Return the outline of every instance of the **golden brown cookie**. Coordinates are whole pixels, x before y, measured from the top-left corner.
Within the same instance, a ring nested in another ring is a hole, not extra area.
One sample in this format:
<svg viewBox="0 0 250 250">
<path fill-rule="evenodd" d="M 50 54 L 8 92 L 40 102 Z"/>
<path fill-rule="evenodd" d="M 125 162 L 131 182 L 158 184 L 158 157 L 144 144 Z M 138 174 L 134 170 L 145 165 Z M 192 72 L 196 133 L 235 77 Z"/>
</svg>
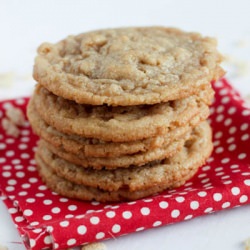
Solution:
<svg viewBox="0 0 250 250">
<path fill-rule="evenodd" d="M 39 147 L 36 156 L 39 172 L 43 179 L 52 190 L 66 196 L 81 199 L 104 201 L 119 201 L 125 199 L 136 199 L 162 191 L 167 188 L 175 187 L 181 185 L 194 174 L 210 155 L 213 148 L 211 134 L 211 129 L 207 122 L 205 122 L 193 130 L 191 137 L 187 140 L 182 150 L 170 158 L 159 161 L 152 162 L 139 167 L 131 167 L 126 169 L 106 170 L 101 170 L 85 169 L 81 167 L 70 163 L 56 156 L 44 147 Z"/>
<path fill-rule="evenodd" d="M 45 43 L 40 46 L 35 62 L 33 75 L 35 79 L 54 94 L 77 102 L 82 104 L 124 106 L 146 104 L 154 104 L 184 98 L 199 92 L 212 81 L 222 76 L 224 72 L 219 65 L 222 59 L 216 48 L 217 44 L 215 38 L 203 37 L 197 33 L 189 33 L 177 29 L 160 27 L 132 28 L 108 29 L 89 32 L 74 36 L 70 36 L 55 44 Z"/>
<path fill-rule="evenodd" d="M 182 126 L 188 124 L 193 117 L 203 112 L 208 116 L 209 114 L 208 104 L 210 103 L 213 96 L 213 90 L 209 87 L 200 92 L 198 96 L 191 96 L 184 99 L 151 105 L 126 106 L 112 107 L 105 105 L 101 106 L 81 105 L 57 96 L 48 91 L 40 85 L 38 85 L 32 98 L 29 105 L 34 105 L 36 110 L 44 121 L 59 131 L 68 134 L 76 134 L 84 137 L 97 139 L 106 141 L 121 142 L 140 140 L 151 137 L 168 133 L 174 127 Z"/>
</svg>

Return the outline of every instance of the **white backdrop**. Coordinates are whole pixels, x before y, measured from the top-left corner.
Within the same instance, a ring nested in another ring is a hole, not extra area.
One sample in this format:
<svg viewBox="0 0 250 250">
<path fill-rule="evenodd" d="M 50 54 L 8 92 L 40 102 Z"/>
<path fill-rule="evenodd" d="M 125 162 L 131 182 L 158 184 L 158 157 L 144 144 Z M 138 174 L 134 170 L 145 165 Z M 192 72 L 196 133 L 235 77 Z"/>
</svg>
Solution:
<svg viewBox="0 0 250 250">
<path fill-rule="evenodd" d="M 205 35 L 214 36 L 219 39 L 219 48 L 226 58 L 225 67 L 228 71 L 227 76 L 236 88 L 240 90 L 243 95 L 247 96 L 250 92 L 250 4 L 250 0 L 211 0 L 207 1 L 195 0 L 126 0 L 122 1 L 114 0 L 45 0 L 41 1 L 23 0 L 0 0 L 0 99 L 22 95 L 30 95 L 34 82 L 31 77 L 33 61 L 38 45 L 44 41 L 55 42 L 70 34 L 75 34 L 89 30 L 111 27 L 130 26 L 160 25 L 177 27 L 189 31 L 198 31 Z M 106 242 L 108 249 L 128 249 L 133 250 L 141 248 L 145 250 L 158 249 L 224 249 L 231 250 L 243 249 L 243 240 L 250 236 L 250 206 L 243 207 L 197 218 L 190 221 L 135 234 Z M 0 202 L 0 244 L 8 245 L 9 249 L 23 249 L 22 245 L 12 244 L 11 242 L 20 240 L 3 206 Z"/>
</svg>

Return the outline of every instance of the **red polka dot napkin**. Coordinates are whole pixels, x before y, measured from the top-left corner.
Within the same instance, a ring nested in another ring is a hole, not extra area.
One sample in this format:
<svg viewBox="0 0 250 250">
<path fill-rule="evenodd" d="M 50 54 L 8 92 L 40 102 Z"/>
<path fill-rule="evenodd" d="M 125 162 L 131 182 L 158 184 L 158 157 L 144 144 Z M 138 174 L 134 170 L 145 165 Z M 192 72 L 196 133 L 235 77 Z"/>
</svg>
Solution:
<svg viewBox="0 0 250 250">
<path fill-rule="evenodd" d="M 205 165 L 201 167 L 197 174 L 183 186 L 177 189 L 164 192 L 156 196 L 132 202 L 101 204 L 97 202 L 83 202 L 62 197 L 47 189 L 38 176 L 33 158 L 37 137 L 32 133 L 28 123 L 21 129 L 21 136 L 17 139 L 7 136 L 0 127 L 0 189 L 2 198 L 8 209 L 16 226 L 26 245 L 33 249 L 52 248 L 61 249 L 118 236 L 193 218 L 205 214 L 250 203 L 250 109 L 237 92 L 228 84 L 227 80 L 223 79 L 214 84 L 216 94 L 214 103 L 212 107 L 210 120 L 214 135 L 214 152 Z M 0 119 L 5 116 L 5 109 L 12 105 L 25 110 L 28 99 L 17 99 L 0 103 Z"/>
</svg>

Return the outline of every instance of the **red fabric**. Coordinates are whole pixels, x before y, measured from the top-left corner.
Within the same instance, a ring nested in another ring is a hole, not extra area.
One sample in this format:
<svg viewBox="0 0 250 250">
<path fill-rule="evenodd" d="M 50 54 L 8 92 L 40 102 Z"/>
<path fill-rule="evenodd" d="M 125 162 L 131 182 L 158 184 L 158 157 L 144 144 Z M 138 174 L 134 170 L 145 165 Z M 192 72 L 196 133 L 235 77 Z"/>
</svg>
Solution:
<svg viewBox="0 0 250 250">
<path fill-rule="evenodd" d="M 43 184 L 37 174 L 33 157 L 37 138 L 31 131 L 29 125 L 21 129 L 21 136 L 17 139 L 6 136 L 4 132 L 0 127 L 0 185 L 1 195 L 25 243 L 33 249 L 51 248 L 60 249 L 118 236 L 189 219 L 209 213 L 250 203 L 250 109 L 235 90 L 228 84 L 227 80 L 223 79 L 214 84 L 216 94 L 215 101 L 211 109 L 211 115 L 210 119 L 214 135 L 214 151 L 206 165 L 202 166 L 197 174 L 183 186 L 177 189 L 164 192 L 156 196 L 132 202 L 128 202 L 108 204 L 101 204 L 97 202 L 83 202 L 64 198 L 48 190 Z M 28 99 L 17 99 L 0 103 L 0 118 L 4 117 L 6 108 L 10 105 L 16 106 L 25 110 Z"/>
</svg>

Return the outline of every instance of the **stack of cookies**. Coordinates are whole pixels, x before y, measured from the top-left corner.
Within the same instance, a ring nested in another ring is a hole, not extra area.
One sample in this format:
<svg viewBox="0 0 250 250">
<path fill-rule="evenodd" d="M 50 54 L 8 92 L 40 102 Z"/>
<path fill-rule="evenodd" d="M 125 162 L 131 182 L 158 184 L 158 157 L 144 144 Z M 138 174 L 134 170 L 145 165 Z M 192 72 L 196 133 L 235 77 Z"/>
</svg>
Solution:
<svg viewBox="0 0 250 250">
<path fill-rule="evenodd" d="M 110 201 L 133 200 L 156 194 L 164 190 L 182 185 L 193 176 L 212 152 L 211 129 L 206 120 L 209 114 L 209 108 L 214 94 L 210 83 L 224 74 L 220 66 L 221 56 L 216 49 L 216 40 L 195 33 L 188 33 L 176 29 L 160 27 L 143 27 L 100 30 L 81 34 L 76 36 L 70 36 L 56 44 L 43 43 L 39 48 L 34 68 L 34 77 L 38 83 L 28 106 L 28 116 L 33 130 L 40 138 L 36 154 L 37 168 L 40 175 L 49 188 L 62 195 L 83 200 Z"/>
</svg>

